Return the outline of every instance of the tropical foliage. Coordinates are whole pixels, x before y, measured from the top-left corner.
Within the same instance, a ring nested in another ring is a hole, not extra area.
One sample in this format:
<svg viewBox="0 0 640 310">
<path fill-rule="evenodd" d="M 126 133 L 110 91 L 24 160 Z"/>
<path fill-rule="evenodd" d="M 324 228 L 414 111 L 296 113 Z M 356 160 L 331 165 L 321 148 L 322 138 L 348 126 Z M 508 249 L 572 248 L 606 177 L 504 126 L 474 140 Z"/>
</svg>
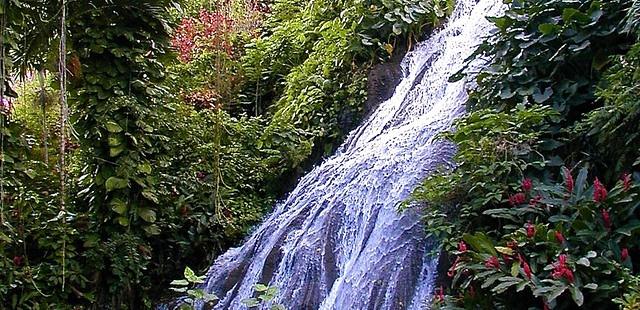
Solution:
<svg viewBox="0 0 640 310">
<path fill-rule="evenodd" d="M 637 1 L 510 1 L 505 16 L 490 18 L 497 28 L 496 34 L 487 38 L 472 57 L 489 57 L 489 64 L 477 77 L 478 87 L 471 93 L 468 105 L 472 113 L 457 122 L 456 131 L 442 136 L 458 144 L 457 167 L 446 167 L 427 179 L 414 195 L 415 200 L 428 202 L 431 208 L 424 217 L 430 234 L 443 240 L 441 260 L 449 271 L 439 279 L 441 287 L 436 291 L 435 306 L 441 308 L 494 308 L 527 309 L 532 307 L 550 309 L 637 307 L 637 293 L 638 211 L 637 184 L 640 180 L 637 129 L 637 47 L 635 30 Z M 466 74 L 462 70 L 451 78 L 455 80 Z"/>
<path fill-rule="evenodd" d="M 366 97 L 366 74 L 373 64 L 389 59 L 395 47 L 409 45 L 441 21 L 454 3 L 447 1 L 317 1 L 312 4 L 296 1 L 112 0 L 48 1 L 34 0 L 2 0 L 0 6 L 3 29 L 1 45 L 4 80 L 1 100 L 1 154 L 0 269 L 0 309 L 98 308 L 142 309 L 176 296 L 168 294 L 171 281 L 185 275 L 178 283 L 193 301 L 213 298 L 192 287 L 201 281 L 186 265 L 202 270 L 221 252 L 238 243 L 292 185 L 297 176 L 336 147 L 361 115 Z M 256 299 L 246 300 L 248 306 L 266 305 L 278 310 L 282 306 L 272 303 L 278 288 L 256 284 Z"/>
</svg>

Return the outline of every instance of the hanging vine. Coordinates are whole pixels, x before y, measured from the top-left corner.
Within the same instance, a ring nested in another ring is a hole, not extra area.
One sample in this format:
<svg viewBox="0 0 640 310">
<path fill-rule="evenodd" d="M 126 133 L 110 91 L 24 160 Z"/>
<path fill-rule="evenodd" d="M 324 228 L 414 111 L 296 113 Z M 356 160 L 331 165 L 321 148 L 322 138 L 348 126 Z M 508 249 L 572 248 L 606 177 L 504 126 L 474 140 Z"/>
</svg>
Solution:
<svg viewBox="0 0 640 310">
<path fill-rule="evenodd" d="M 60 204 L 63 228 L 66 232 L 66 221 L 67 215 L 65 202 L 66 168 L 66 155 L 67 131 L 68 111 L 66 89 L 67 82 L 66 65 L 66 15 L 67 5 L 66 0 L 62 0 L 61 17 L 60 42 L 59 47 L 59 71 L 60 93 L 60 156 L 59 162 L 60 180 Z M 63 239 L 62 254 L 62 289 L 64 292 L 66 278 L 65 274 L 66 268 L 66 234 Z"/>
</svg>

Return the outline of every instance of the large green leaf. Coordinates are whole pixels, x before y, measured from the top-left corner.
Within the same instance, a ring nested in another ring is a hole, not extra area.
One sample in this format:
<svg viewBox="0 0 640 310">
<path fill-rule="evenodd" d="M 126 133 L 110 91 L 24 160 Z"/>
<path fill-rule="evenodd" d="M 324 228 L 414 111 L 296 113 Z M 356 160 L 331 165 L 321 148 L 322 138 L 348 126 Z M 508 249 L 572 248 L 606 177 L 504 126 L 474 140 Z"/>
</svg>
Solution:
<svg viewBox="0 0 640 310">
<path fill-rule="evenodd" d="M 105 188 L 106 186 L 107 191 L 111 191 L 119 189 L 123 189 L 127 187 L 128 186 L 128 182 L 127 180 L 115 177 L 109 177 L 105 183 Z"/>
</svg>

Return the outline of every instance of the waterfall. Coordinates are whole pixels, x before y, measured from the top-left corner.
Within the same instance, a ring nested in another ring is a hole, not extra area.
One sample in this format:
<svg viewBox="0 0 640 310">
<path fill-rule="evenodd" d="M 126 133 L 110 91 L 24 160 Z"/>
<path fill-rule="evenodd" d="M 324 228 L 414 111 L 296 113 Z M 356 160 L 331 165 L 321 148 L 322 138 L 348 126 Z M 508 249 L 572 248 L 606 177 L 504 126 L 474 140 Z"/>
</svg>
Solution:
<svg viewBox="0 0 640 310">
<path fill-rule="evenodd" d="M 240 301 L 253 296 L 253 284 L 262 283 L 279 287 L 279 292 L 275 301 L 290 309 L 332 309 L 339 310 L 362 309 L 424 309 L 429 303 L 436 271 L 436 258 L 428 255 L 432 245 L 426 239 L 418 211 L 397 212 L 398 206 L 427 175 L 441 165 L 450 165 L 456 147 L 437 138 L 437 134 L 451 129 L 454 120 L 464 112 L 468 84 L 465 80 L 448 84 L 448 77 L 462 68 L 465 60 L 492 28 L 485 17 L 499 15 L 504 8 L 501 0 L 457 0 L 457 5 L 447 24 L 406 56 L 402 63 L 403 78 L 392 98 L 385 102 L 357 129 L 351 134 L 338 153 L 311 171 L 241 247 L 232 249 L 218 258 L 208 272 L 205 287 L 208 292 L 215 292 L 221 299 L 214 309 L 247 309 Z"/>
</svg>

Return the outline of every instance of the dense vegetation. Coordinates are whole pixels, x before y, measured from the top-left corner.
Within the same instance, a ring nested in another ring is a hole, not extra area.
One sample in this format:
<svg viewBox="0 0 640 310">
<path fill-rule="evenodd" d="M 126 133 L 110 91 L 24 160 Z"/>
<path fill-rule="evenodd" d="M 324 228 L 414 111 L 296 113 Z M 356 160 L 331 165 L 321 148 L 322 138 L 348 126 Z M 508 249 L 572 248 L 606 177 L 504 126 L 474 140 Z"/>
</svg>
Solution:
<svg viewBox="0 0 640 310">
<path fill-rule="evenodd" d="M 396 47 L 409 46 L 441 21 L 451 9 L 453 2 L 444 0 L 342 1 L 253 1 L 83 0 L 75 1 L 1 0 L 2 45 L 1 152 L 0 269 L 0 309 L 98 308 L 129 309 L 149 308 L 166 296 L 171 280 L 181 278 L 186 265 L 203 271 L 217 255 L 240 240 L 290 187 L 297 176 L 324 156 L 330 154 L 362 115 L 366 98 L 367 72 L 375 64 L 390 59 Z M 200 279 L 191 271 L 186 283 Z M 264 287 L 264 296 L 272 295 L 273 288 Z"/>
<path fill-rule="evenodd" d="M 637 236 L 640 229 L 639 191 L 640 173 L 638 78 L 640 44 L 636 42 L 639 3 L 635 1 L 543 1 L 510 1 L 506 16 L 491 18 L 498 31 L 481 45 L 472 57 L 491 57 L 490 65 L 477 76 L 478 86 L 471 94 L 468 104 L 471 113 L 457 122 L 456 131 L 444 136 L 459 145 L 456 167 L 443 167 L 440 172 L 428 178 L 414 194 L 414 199 L 428 202 L 431 207 L 425 218 L 430 235 L 443 239 L 441 261 L 448 273 L 442 275 L 434 300 L 434 307 L 446 309 L 466 308 L 471 309 L 570 309 L 581 307 L 587 309 L 638 308 L 638 269 L 640 254 Z"/>
</svg>

